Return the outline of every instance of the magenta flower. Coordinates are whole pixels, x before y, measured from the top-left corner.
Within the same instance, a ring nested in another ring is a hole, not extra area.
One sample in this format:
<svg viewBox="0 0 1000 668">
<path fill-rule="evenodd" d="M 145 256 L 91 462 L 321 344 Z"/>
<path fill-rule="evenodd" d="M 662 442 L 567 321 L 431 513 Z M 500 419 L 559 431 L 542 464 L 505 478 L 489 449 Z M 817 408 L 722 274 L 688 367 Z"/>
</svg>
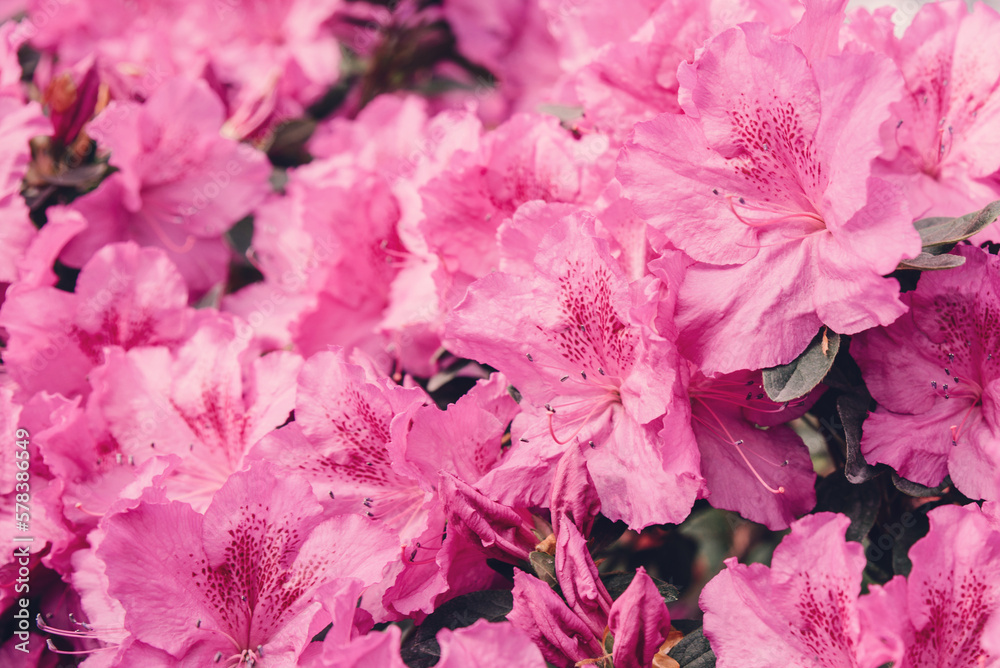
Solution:
<svg viewBox="0 0 1000 668">
<path fill-rule="evenodd" d="M 920 241 L 900 192 L 871 174 L 871 161 L 882 151 L 879 129 L 889 115 L 889 105 L 902 95 L 902 82 L 891 61 L 874 53 L 833 55 L 810 60 L 793 42 L 773 38 L 762 24 L 744 24 L 716 36 L 679 75 L 683 115 L 665 114 L 638 126 L 619 159 L 618 176 L 637 210 L 659 236 L 658 247 L 677 247 L 696 260 L 681 288 L 678 315 L 680 351 L 708 374 L 773 366 L 794 360 L 824 323 L 843 334 L 891 322 L 904 312 L 897 282 L 881 277 L 894 270 L 900 260 L 920 253 Z M 815 35 L 817 52 L 827 42 Z"/>
<path fill-rule="evenodd" d="M 138 347 L 158 345 L 169 347 L 178 346 L 185 336 L 195 311 L 187 307 L 188 293 L 182 277 L 163 251 L 156 248 L 141 248 L 132 243 L 106 245 L 89 260 L 80 273 L 74 294 L 43 285 L 19 284 L 12 287 L 0 313 L 0 324 L 7 330 L 9 337 L 4 357 L 5 368 L 26 392 L 44 391 L 60 393 L 67 397 L 89 394 L 87 374 L 106 360 L 106 348 L 114 345 L 126 350 Z"/>
<path fill-rule="evenodd" d="M 219 135 L 224 120 L 222 103 L 204 83 L 174 78 L 164 83 L 145 103 L 114 102 L 87 126 L 87 132 L 96 138 L 100 147 L 111 152 L 110 163 L 119 169 L 94 192 L 73 205 L 88 220 L 88 229 L 76 237 L 65 249 L 61 259 L 71 266 L 81 267 L 102 244 L 133 239 L 143 245 L 156 245 L 169 251 L 192 291 L 200 294 L 224 278 L 226 254 L 221 235 L 254 208 L 268 193 L 270 168 L 263 153 Z M 208 266 L 198 259 L 214 245 L 219 247 Z"/>
<path fill-rule="evenodd" d="M 893 624 L 902 641 L 902 651 L 893 658 L 897 665 L 910 668 L 993 666 L 1000 656 L 995 645 L 990 650 L 989 641 L 1000 629 L 1000 580 L 997 569 L 1000 564 L 1000 524 L 972 503 L 965 507 L 943 506 L 929 512 L 930 532 L 911 547 L 909 554 L 913 567 L 908 577 L 897 576 L 881 588 L 873 587 L 871 592 L 873 617 L 883 624 Z"/>
<path fill-rule="evenodd" d="M 905 78 L 906 94 L 891 106 L 892 131 L 884 133 L 885 148 L 875 166 L 876 173 L 904 187 L 914 216 L 959 216 L 982 208 L 983 203 L 1000 198 L 1000 186 L 994 176 L 1000 167 L 1000 144 L 993 129 L 1000 115 L 1000 65 L 983 55 L 976 45 L 1000 38 L 1000 16 L 992 7 L 978 2 L 972 12 L 960 3 L 929 3 L 918 11 L 901 39 L 893 35 L 893 23 L 861 15 L 852 25 L 857 35 L 875 49 L 892 56 Z M 997 240 L 997 228 L 993 225 L 977 235 L 974 240 Z"/>
<path fill-rule="evenodd" d="M 610 657 L 615 668 L 647 668 L 670 630 L 670 616 L 659 590 L 641 566 L 626 591 L 613 602 L 602 582 L 583 538 L 571 523 L 563 519 L 556 551 L 557 578 L 566 602 L 544 582 L 520 571 L 514 575 L 514 607 L 507 617 L 513 624 L 527 633 L 541 650 L 546 660 L 560 667 L 586 664 Z M 613 637 L 612 650 L 607 649 Z"/>
<path fill-rule="evenodd" d="M 672 342 L 655 332 L 651 325 L 657 304 L 643 290 L 658 297 L 658 282 L 651 280 L 630 286 L 618 262 L 610 256 L 607 243 L 595 235 L 593 220 L 584 214 L 565 217 L 545 234 L 533 259 L 533 274 L 492 273 L 476 282 L 448 321 L 446 344 L 453 352 L 491 365 L 503 371 L 524 398 L 524 411 L 511 430 L 515 443 L 505 460 L 479 487 L 491 497 L 513 505 L 541 505 L 547 500 L 552 469 L 563 452 L 577 443 L 589 444 L 586 460 L 605 514 L 637 528 L 685 517 L 701 487 L 696 446 L 688 425 L 689 405 L 683 397 L 680 359 Z"/>
<path fill-rule="evenodd" d="M 266 434 L 286 422 L 294 406 L 295 380 L 302 362 L 298 355 L 283 350 L 244 360 L 248 341 L 237 336 L 233 317 L 210 312 L 182 345 L 173 350 L 160 346 L 135 348 L 126 352 L 120 348 L 108 348 L 106 363 L 89 374 L 93 390 L 88 405 L 94 429 L 101 425 L 108 434 L 101 457 L 124 468 L 161 455 L 176 455 L 181 460 L 165 485 L 168 498 L 187 501 L 200 512 L 233 473 L 241 469 L 251 447 Z"/>
<path fill-rule="evenodd" d="M 302 478 L 276 475 L 269 466 L 259 465 L 231 477 L 202 516 L 184 503 L 144 503 L 109 518 L 98 556 L 105 562 L 110 591 L 125 607 L 125 625 L 130 635 L 115 665 L 165 665 L 276 666 L 292 666 L 313 634 L 309 631 L 321 608 L 314 594 L 319 587 L 338 578 L 358 578 L 368 585 L 378 582 L 386 565 L 397 553 L 397 540 L 389 530 L 358 516 L 327 517 Z"/>
<path fill-rule="evenodd" d="M 850 520 L 844 515 L 821 513 L 805 517 L 792 524 L 791 532 L 775 550 L 770 567 L 758 563 L 745 565 L 732 558 L 726 560 L 727 568 L 706 585 L 699 602 L 705 613 L 704 628 L 721 668 L 767 668 L 777 665 L 875 668 L 890 660 L 898 644 L 880 641 L 879 629 L 861 623 L 858 599 L 861 587 L 861 574 L 866 562 L 861 544 L 843 541 Z"/>
<path fill-rule="evenodd" d="M 824 390 L 822 386 L 805 399 L 789 404 L 774 403 L 766 397 L 759 372 L 738 372 L 710 379 L 695 370 L 688 387 L 692 410 L 692 427 L 701 455 L 701 470 L 706 480 L 708 492 L 706 497 L 714 507 L 737 511 L 746 518 L 774 529 L 785 528 L 797 517 L 811 510 L 815 504 L 815 475 L 808 449 L 797 434 L 785 423 L 804 414 Z"/>
<path fill-rule="evenodd" d="M 446 478 L 469 484 L 475 483 L 496 463 L 505 429 L 518 409 L 500 375 L 481 383 L 445 411 L 436 408 L 422 389 L 399 386 L 373 370 L 370 362 L 357 358 L 361 365 L 346 361 L 343 351 L 318 353 L 308 360 L 299 377 L 295 421 L 263 439 L 250 456 L 255 459 L 267 459 L 304 475 L 323 504 L 340 512 L 354 512 L 383 521 L 399 533 L 401 543 L 399 559 L 379 601 L 371 603 L 385 607 L 377 612 L 380 619 L 430 612 L 445 594 L 455 595 L 487 586 L 493 575 L 478 552 L 457 532 L 445 532 L 445 501 L 452 489 Z"/>
<path fill-rule="evenodd" d="M 770 569 L 760 564 L 745 566 L 728 559 L 728 568 L 707 585 L 700 600 L 705 614 L 705 631 L 718 658 L 719 668 L 784 665 L 799 666 L 854 666 L 874 668 L 889 663 L 907 668 L 990 666 L 998 658 L 990 644 L 1000 626 L 1000 580 L 996 566 L 1000 563 L 1000 528 L 994 507 L 944 506 L 930 511 L 930 532 L 908 551 L 913 567 L 908 577 L 897 576 L 884 586 L 871 585 L 869 594 L 859 596 L 865 560 L 861 544 L 842 540 L 849 522 L 846 516 L 821 513 L 794 522 L 791 533 L 775 551 Z"/>
<path fill-rule="evenodd" d="M 859 362 L 866 384 L 880 407 L 865 420 L 861 447 L 867 461 L 887 463 L 906 479 L 936 487 L 947 474 L 966 496 L 994 500 L 1000 499 L 1000 452 L 997 448 L 1000 420 L 997 410 L 1000 357 L 996 320 L 1000 290 L 1000 260 L 974 247 L 961 246 L 954 251 L 967 260 L 960 268 L 923 274 L 916 290 L 902 296 L 911 312 L 888 327 L 870 330 L 851 341 L 851 355 Z"/>
</svg>

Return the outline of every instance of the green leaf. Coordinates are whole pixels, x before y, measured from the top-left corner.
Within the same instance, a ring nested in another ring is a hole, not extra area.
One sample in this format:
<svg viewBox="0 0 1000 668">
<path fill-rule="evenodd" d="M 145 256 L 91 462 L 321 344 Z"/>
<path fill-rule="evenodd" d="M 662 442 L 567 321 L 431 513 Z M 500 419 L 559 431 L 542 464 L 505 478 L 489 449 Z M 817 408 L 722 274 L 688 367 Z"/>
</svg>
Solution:
<svg viewBox="0 0 1000 668">
<path fill-rule="evenodd" d="M 603 574 L 600 577 L 602 582 L 614 601 L 621 596 L 634 579 L 636 572 L 632 572 L 618 572 Z M 650 576 L 657 588 L 666 603 L 677 601 L 679 597 L 679 590 L 672 585 L 657 578 Z"/>
<path fill-rule="evenodd" d="M 863 483 L 879 475 L 880 471 L 867 463 L 860 449 L 860 444 L 862 433 L 862 424 L 867 415 L 870 398 L 865 392 L 865 396 L 855 394 L 851 395 L 841 395 L 837 400 L 837 410 L 844 430 L 846 445 L 846 459 L 844 472 L 847 479 L 854 484 Z"/>
<path fill-rule="evenodd" d="M 920 509 L 906 512 L 900 519 L 892 548 L 892 565 L 894 573 L 898 575 L 909 576 L 912 567 L 912 563 L 908 555 L 909 550 L 916 541 L 926 536 L 929 531 L 929 521 L 925 512 Z"/>
<path fill-rule="evenodd" d="M 925 271 L 939 270 L 952 268 L 960 266 L 965 263 L 965 258 L 959 255 L 943 254 L 937 255 L 926 252 L 921 252 L 915 259 L 904 260 L 898 265 L 897 269 L 905 269 Z"/>
<path fill-rule="evenodd" d="M 790 401 L 806 395 L 819 384 L 832 366 L 840 345 L 840 338 L 838 334 L 824 326 L 800 355 L 791 363 L 763 370 L 763 386 L 771 401 L 782 402 Z"/>
<path fill-rule="evenodd" d="M 901 477 L 894 471 L 892 473 L 892 480 L 895 487 L 900 491 L 910 496 L 919 498 L 926 497 L 939 496 L 943 493 L 945 488 L 951 485 L 950 477 L 946 476 L 942 482 L 936 487 L 929 487 L 916 483 L 912 482 Z"/>
<path fill-rule="evenodd" d="M 963 240 L 972 236 L 994 222 L 1000 215 L 1000 201 L 995 201 L 980 210 L 958 218 L 935 217 L 918 220 L 914 224 L 920 234 L 925 251 L 937 254 L 933 251 L 946 246 L 952 246 Z"/>
<path fill-rule="evenodd" d="M 558 583 L 555 570 L 554 561 L 554 556 L 544 552 L 538 551 L 534 551 L 529 554 L 529 561 L 536 575 L 543 581 L 551 587 L 555 587 Z"/>
<path fill-rule="evenodd" d="M 683 639 L 668 652 L 668 656 L 674 659 L 683 668 L 714 668 L 716 664 L 716 658 L 710 646 L 708 639 L 704 637 L 702 629 L 698 629 L 685 635 Z"/>
<path fill-rule="evenodd" d="M 875 523 L 881 504 L 881 495 L 877 481 L 870 481 L 860 484 L 853 484 L 836 472 L 818 480 L 816 485 L 817 501 L 815 512 L 829 511 L 845 514 L 852 520 L 846 534 L 847 540 L 859 542 L 870 532 Z"/>
</svg>

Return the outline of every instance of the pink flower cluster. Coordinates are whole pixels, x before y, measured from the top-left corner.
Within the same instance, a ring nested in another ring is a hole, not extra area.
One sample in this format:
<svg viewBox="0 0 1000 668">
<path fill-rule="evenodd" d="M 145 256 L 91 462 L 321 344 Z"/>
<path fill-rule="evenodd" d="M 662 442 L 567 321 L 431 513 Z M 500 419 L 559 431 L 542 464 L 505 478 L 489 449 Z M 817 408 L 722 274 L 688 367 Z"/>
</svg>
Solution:
<svg viewBox="0 0 1000 668">
<path fill-rule="evenodd" d="M 1000 30 L 1000 13 L 956 0 L 868 12 L 840 0 L 462 0 L 377 2 L 330 0 L 18 0 L 0 3 L 0 519 L 0 666 L 458 667 L 885 666 L 1000 667 L 1000 221 Z M 616 573 L 604 561 L 614 540 L 651 541 L 709 508 L 773 538 L 772 552 L 750 564 L 738 549 L 678 602 L 665 565 L 639 559 Z"/>
</svg>

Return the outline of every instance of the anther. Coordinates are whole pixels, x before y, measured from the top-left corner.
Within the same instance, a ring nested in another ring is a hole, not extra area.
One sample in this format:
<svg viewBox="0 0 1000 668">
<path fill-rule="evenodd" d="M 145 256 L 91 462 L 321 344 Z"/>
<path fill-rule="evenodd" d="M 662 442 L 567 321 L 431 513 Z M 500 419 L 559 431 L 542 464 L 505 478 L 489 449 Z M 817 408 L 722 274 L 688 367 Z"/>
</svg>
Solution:
<svg viewBox="0 0 1000 668">
<path fill-rule="evenodd" d="M 590 440 L 588 443 L 591 448 L 596 448 L 594 441 Z"/>
<path fill-rule="evenodd" d="M 580 372 L 583 379 L 586 380 L 587 378 L 586 372 L 582 371 Z"/>
<path fill-rule="evenodd" d="M 599 374 L 603 376 L 605 373 L 603 369 L 604 368 L 599 367 L 598 370 Z"/>
<path fill-rule="evenodd" d="M 220 650 L 215 654 L 214 659 L 214 663 L 218 663 L 221 661 L 223 654 Z"/>
<path fill-rule="evenodd" d="M 196 622 L 196 628 L 200 628 L 201 626 L 201 619 L 198 619 Z"/>
<path fill-rule="evenodd" d="M 560 379 L 559 378 L 560 382 L 564 382 L 569 379 L 569 375 L 563 375 Z"/>
<path fill-rule="evenodd" d="M 533 362 L 534 361 L 532 355 L 529 353 L 527 353 L 526 356 L 529 362 Z"/>
</svg>

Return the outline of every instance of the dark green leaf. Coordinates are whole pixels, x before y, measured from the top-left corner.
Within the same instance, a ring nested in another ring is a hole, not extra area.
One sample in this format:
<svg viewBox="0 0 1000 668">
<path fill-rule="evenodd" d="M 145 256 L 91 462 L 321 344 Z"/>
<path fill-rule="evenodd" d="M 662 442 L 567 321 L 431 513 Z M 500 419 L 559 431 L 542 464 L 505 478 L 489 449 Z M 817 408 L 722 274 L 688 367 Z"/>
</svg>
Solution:
<svg viewBox="0 0 1000 668">
<path fill-rule="evenodd" d="M 508 590 L 485 590 L 459 596 L 443 604 L 427 617 L 412 636 L 402 646 L 402 659 L 412 668 L 430 668 L 440 659 L 440 648 L 436 639 L 437 632 L 444 628 L 455 629 L 468 626 L 480 619 L 485 619 L 491 622 L 503 621 L 512 608 L 513 600 L 512 592 Z"/>
<path fill-rule="evenodd" d="M 892 563 L 894 574 L 908 576 L 912 568 L 912 563 L 908 555 L 909 550 L 915 542 L 926 535 L 929 530 L 929 520 L 924 512 L 917 511 L 909 511 L 903 515 L 898 523 L 899 527 L 892 548 Z"/>
<path fill-rule="evenodd" d="M 931 252 L 940 247 L 953 245 L 972 236 L 994 222 L 1000 215 L 1000 201 L 995 201 L 980 210 L 958 218 L 936 217 L 918 220 L 914 224 L 922 239 L 924 250 Z"/>
<path fill-rule="evenodd" d="M 960 266 L 966 262 L 963 256 L 947 254 L 936 255 L 926 252 L 921 252 L 915 259 L 904 260 L 898 265 L 897 269 L 907 269 L 925 271 L 948 269 Z"/>
<path fill-rule="evenodd" d="M 847 540 L 860 541 L 873 528 L 881 503 L 881 497 L 876 480 L 858 484 L 851 484 L 846 478 L 838 473 L 833 473 L 817 481 L 817 503 L 815 512 L 827 511 L 845 514 L 852 520 L 846 534 Z"/>
<path fill-rule="evenodd" d="M 615 600 L 621 596 L 631 583 L 635 576 L 635 571 L 631 572 L 618 572 L 603 574 L 599 577 L 611 596 Z M 679 596 L 679 592 L 677 588 L 672 585 L 657 578 L 650 576 L 665 602 L 669 603 L 678 600 Z"/>
<path fill-rule="evenodd" d="M 950 477 L 946 476 L 944 480 L 936 487 L 929 487 L 916 483 L 912 482 L 901 477 L 894 471 L 892 473 L 892 480 L 895 487 L 903 493 L 913 497 L 923 497 L 940 496 L 943 492 L 945 488 L 951 485 Z"/>
<path fill-rule="evenodd" d="M 806 395 L 820 383 L 833 364 L 840 345 L 840 336 L 824 326 L 801 355 L 788 364 L 763 370 L 763 386 L 769 398 L 777 402 L 791 401 Z"/>
<path fill-rule="evenodd" d="M 683 668 L 714 668 L 716 664 L 716 658 L 708 641 L 704 636 L 701 628 L 689 633 L 669 651 L 668 656 L 674 659 Z"/>
<path fill-rule="evenodd" d="M 550 586 L 556 586 L 558 583 L 555 570 L 554 561 L 554 556 L 545 552 L 537 551 L 532 551 L 529 556 L 530 563 L 536 575 L 543 581 Z"/>
<path fill-rule="evenodd" d="M 837 409 L 844 431 L 846 446 L 846 452 L 845 475 L 850 482 L 856 484 L 863 483 L 879 474 L 876 468 L 868 464 L 860 450 L 860 444 L 862 433 L 862 424 L 867 415 L 869 400 L 867 396 L 851 395 L 844 394 L 837 399 Z"/>
</svg>

